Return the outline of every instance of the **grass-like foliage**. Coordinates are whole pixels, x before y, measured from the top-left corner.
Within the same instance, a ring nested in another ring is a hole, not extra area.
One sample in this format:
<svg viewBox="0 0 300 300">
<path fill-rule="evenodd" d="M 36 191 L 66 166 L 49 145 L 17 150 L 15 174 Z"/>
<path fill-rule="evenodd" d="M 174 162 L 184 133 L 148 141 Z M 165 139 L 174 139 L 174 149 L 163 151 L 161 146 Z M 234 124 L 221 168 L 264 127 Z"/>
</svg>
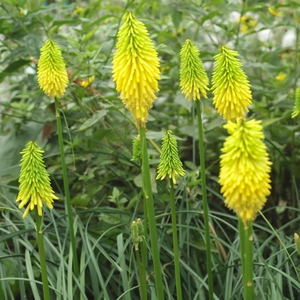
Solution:
<svg viewBox="0 0 300 300">
<path fill-rule="evenodd" d="M 298 1 L 195 1 L 32 1 L 1 0 L 0 6 L 0 299 L 88 299 L 143 299 L 238 299 L 299 299 L 300 284 L 299 193 L 300 128 L 299 123 L 300 75 L 299 68 L 300 10 Z"/>
</svg>

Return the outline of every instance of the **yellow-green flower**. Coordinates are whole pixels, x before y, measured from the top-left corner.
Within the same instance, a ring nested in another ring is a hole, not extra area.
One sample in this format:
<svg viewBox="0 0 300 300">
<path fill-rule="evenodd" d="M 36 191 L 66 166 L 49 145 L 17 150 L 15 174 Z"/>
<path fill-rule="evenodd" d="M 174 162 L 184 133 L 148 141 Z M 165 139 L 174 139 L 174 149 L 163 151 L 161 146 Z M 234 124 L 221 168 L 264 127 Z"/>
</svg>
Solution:
<svg viewBox="0 0 300 300">
<path fill-rule="evenodd" d="M 169 129 L 166 133 L 165 137 L 163 138 L 161 155 L 157 173 L 158 173 L 156 179 L 160 179 L 162 180 L 167 176 L 172 179 L 173 183 L 176 184 L 176 176 L 184 176 L 185 172 L 183 168 L 182 167 L 182 163 L 179 158 L 178 153 L 177 143 L 175 139 L 170 130 Z"/>
<path fill-rule="evenodd" d="M 22 9 L 21 7 L 19 11 L 22 16 L 23 16 L 27 15 L 28 11 L 28 5 L 27 4 L 23 5 L 23 7 Z"/>
<path fill-rule="evenodd" d="M 270 6 L 268 9 L 270 13 L 274 16 L 280 16 L 281 14 L 282 13 L 277 11 L 273 8 L 275 7 Z"/>
<path fill-rule="evenodd" d="M 94 81 L 95 76 L 93 74 L 92 76 L 87 79 L 88 80 L 84 80 L 81 82 L 81 86 L 86 88 L 87 87 Z"/>
<path fill-rule="evenodd" d="M 190 40 L 186 40 L 185 44 L 182 47 L 180 54 L 181 59 L 180 74 L 180 84 L 181 90 L 188 100 L 200 100 L 200 93 L 207 99 L 206 90 L 210 89 L 208 87 L 209 81 L 201 60 L 200 57 L 200 53 L 197 47 Z"/>
<path fill-rule="evenodd" d="M 25 218 L 30 210 L 33 210 L 37 206 L 38 215 L 42 216 L 43 202 L 51 209 L 53 208 L 52 201 L 58 199 L 54 194 L 54 192 L 51 187 L 50 182 L 49 174 L 47 172 L 44 164 L 42 154 L 45 152 L 40 148 L 39 148 L 35 142 L 31 141 L 25 147 L 20 153 L 22 154 L 21 165 L 20 163 L 21 168 L 19 181 L 20 185 L 20 190 L 16 202 L 20 202 L 19 207 L 20 209 L 27 205 L 27 206 L 23 215 L 23 218 Z"/>
<path fill-rule="evenodd" d="M 276 80 L 280 81 L 284 81 L 286 78 L 287 74 L 285 73 L 281 73 L 283 72 L 279 73 L 276 77 L 275 76 Z"/>
<path fill-rule="evenodd" d="M 64 94 L 69 81 L 64 61 L 62 56 L 61 51 L 57 44 L 53 41 L 47 40 L 44 45 L 41 49 L 41 54 L 38 65 L 38 82 L 41 88 L 49 97 L 54 98 L 61 98 Z"/>
<path fill-rule="evenodd" d="M 230 49 L 225 46 L 222 46 L 218 55 L 215 56 L 214 70 L 212 78 L 212 88 L 214 96 L 213 103 L 218 111 L 218 112 L 224 119 L 233 121 L 239 118 L 244 118 L 245 112 L 248 112 L 248 106 L 251 104 L 252 96 L 249 83 L 245 74 L 241 68 L 242 64 L 238 58 L 238 52 Z"/>
<path fill-rule="evenodd" d="M 243 16 L 237 21 L 242 24 L 241 25 L 240 29 L 242 33 L 245 33 L 253 31 L 257 25 L 257 23 L 253 17 L 251 16 Z"/>
<path fill-rule="evenodd" d="M 292 116 L 290 117 L 294 118 L 300 114 L 300 87 L 299 87 L 296 89 L 295 96 L 294 108 L 292 114 Z"/>
<path fill-rule="evenodd" d="M 221 168 L 219 177 L 219 181 L 222 187 L 221 192 L 225 198 L 225 204 L 231 209 L 235 211 L 238 216 L 242 219 L 245 224 L 248 221 L 253 221 L 258 211 L 262 209 L 266 201 L 266 196 L 270 195 L 270 177 L 271 165 L 265 144 L 263 143 L 264 135 L 262 131 L 261 121 L 252 120 L 248 121 L 240 119 L 237 123 L 229 122 L 224 126 L 228 131 L 230 135 L 226 139 L 223 147 L 221 150 L 223 154 L 220 156 L 221 160 Z"/>
<path fill-rule="evenodd" d="M 80 14 L 83 10 L 84 12 L 84 8 L 81 7 L 77 5 L 75 10 L 73 12 L 74 15 L 77 15 Z"/>
<path fill-rule="evenodd" d="M 138 127 L 147 121 L 148 111 L 152 106 L 156 98 L 155 92 L 158 92 L 158 81 L 160 78 L 158 57 L 153 44 L 149 37 L 149 34 L 144 24 L 136 19 L 131 13 L 127 13 L 124 18 L 124 23 L 118 33 L 118 40 L 116 46 L 117 50 L 113 59 L 113 79 L 116 83 L 116 89 L 121 93 L 120 97 L 126 107 L 132 113 Z"/>
</svg>

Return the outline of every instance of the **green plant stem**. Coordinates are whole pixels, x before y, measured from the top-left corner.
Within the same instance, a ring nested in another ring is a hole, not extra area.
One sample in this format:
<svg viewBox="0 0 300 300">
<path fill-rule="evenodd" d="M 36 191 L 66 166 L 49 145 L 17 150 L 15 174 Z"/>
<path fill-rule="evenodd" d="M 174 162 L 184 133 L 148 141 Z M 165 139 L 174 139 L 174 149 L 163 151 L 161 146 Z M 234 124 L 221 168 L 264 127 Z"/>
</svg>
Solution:
<svg viewBox="0 0 300 300">
<path fill-rule="evenodd" d="M 146 276 L 145 267 L 144 269 L 143 264 L 141 261 L 140 254 L 139 250 L 135 250 L 135 251 L 137 262 L 139 276 L 140 286 L 140 294 L 141 300 L 147 300 L 147 287 Z M 145 243 L 144 240 L 140 245 Z"/>
<path fill-rule="evenodd" d="M 202 119 L 202 114 L 201 110 L 200 101 L 196 101 L 197 112 L 198 122 L 199 146 L 199 152 L 201 168 L 201 172 L 202 194 L 203 205 L 204 217 L 205 234 L 206 248 L 206 255 L 207 267 L 209 300 L 213 300 L 213 282 L 212 271 L 211 250 L 211 246 L 209 226 L 209 211 L 207 198 L 206 185 L 205 161 L 204 148 L 204 139 Z"/>
<path fill-rule="evenodd" d="M 241 253 L 242 269 L 243 273 L 244 295 L 244 300 L 250 300 L 254 299 L 253 273 L 253 233 L 252 222 L 248 222 L 245 225 L 239 217 L 238 225 L 239 223 L 240 245 Z"/>
<path fill-rule="evenodd" d="M 147 204 L 145 200 L 144 202 L 144 240 L 141 244 L 140 242 L 141 249 L 142 263 L 142 273 L 144 277 L 143 280 L 144 280 L 146 285 L 147 285 L 146 278 L 146 271 L 148 263 L 147 254 L 147 248 L 146 244 L 148 233 L 147 235 L 148 225 L 147 208 Z M 142 286 L 142 281 L 141 284 Z M 144 184 L 143 185 L 144 187 Z M 147 296 L 147 293 L 146 294 Z"/>
<path fill-rule="evenodd" d="M 5 285 L 3 281 L 0 281 L 0 300 L 4 300 L 4 295 Z"/>
<path fill-rule="evenodd" d="M 69 229 L 70 233 L 71 249 L 72 247 L 73 260 L 74 274 L 77 279 L 79 275 L 79 271 L 78 262 L 76 248 L 76 243 L 74 231 L 73 217 L 71 204 L 70 197 L 69 186 L 68 182 L 67 169 L 65 159 L 64 147 L 63 142 L 63 137 L 61 121 L 60 115 L 60 111 L 58 101 L 55 97 L 55 107 L 56 113 L 57 129 L 58 137 L 60 153 L 61 157 L 61 162 L 63 178 L 64 185 L 65 199 L 65 207 L 68 219 Z"/>
<path fill-rule="evenodd" d="M 42 217 L 38 215 L 37 208 L 35 209 L 36 213 L 36 224 L 37 230 L 38 248 L 40 261 L 42 278 L 43 288 L 43 299 L 46 300 L 50 300 L 50 293 L 48 283 L 48 279 L 46 261 L 45 255 L 44 244 L 42 228 Z"/>
<path fill-rule="evenodd" d="M 238 22 L 237 35 L 235 43 L 235 49 L 237 50 L 240 37 L 240 33 L 241 23 L 243 22 Z M 241 10 L 240 17 L 240 21 L 243 16 L 245 12 L 245 9 L 247 4 L 247 0 L 243 0 L 242 8 Z"/>
<path fill-rule="evenodd" d="M 171 184 L 170 193 L 171 212 L 172 220 L 172 230 L 173 240 L 174 258 L 175 272 L 176 288 L 177 296 L 177 300 L 182 300 L 182 290 L 181 286 L 180 267 L 180 259 L 178 243 L 177 231 L 176 216 L 175 198 L 174 195 L 174 185 L 172 180 L 170 180 L 170 186 Z"/>
<path fill-rule="evenodd" d="M 147 202 L 144 198 L 143 206 L 144 224 L 144 241 L 140 244 L 141 248 L 142 263 L 143 273 L 146 277 L 146 271 L 148 267 L 148 262 L 147 247 L 146 242 L 148 239 L 148 213 Z M 144 176 L 142 176 L 142 185 L 143 187 L 147 185 L 145 183 L 144 180 Z M 140 142 L 141 143 L 142 143 L 141 139 Z"/>
<path fill-rule="evenodd" d="M 164 299 L 164 292 L 163 287 L 162 274 L 157 236 L 155 215 L 153 198 L 152 191 L 152 187 L 150 174 L 148 156 L 147 143 L 146 139 L 145 128 L 141 126 L 140 133 L 142 152 L 142 170 L 144 199 L 147 203 L 148 216 L 149 224 L 151 245 L 153 262 L 154 264 L 155 279 L 157 299 L 162 300 Z"/>
</svg>

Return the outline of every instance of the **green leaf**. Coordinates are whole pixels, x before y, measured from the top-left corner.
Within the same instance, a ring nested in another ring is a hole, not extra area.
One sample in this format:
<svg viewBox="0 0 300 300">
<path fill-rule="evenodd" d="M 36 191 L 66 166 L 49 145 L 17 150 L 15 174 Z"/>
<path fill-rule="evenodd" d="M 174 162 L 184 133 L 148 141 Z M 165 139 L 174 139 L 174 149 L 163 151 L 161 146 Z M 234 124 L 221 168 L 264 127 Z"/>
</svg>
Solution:
<svg viewBox="0 0 300 300">
<path fill-rule="evenodd" d="M 82 124 L 78 130 L 78 131 L 82 131 L 87 129 L 91 127 L 101 120 L 108 112 L 107 110 L 100 110 L 102 111 L 97 111 L 94 115 Z"/>
<path fill-rule="evenodd" d="M 201 23 L 203 24 L 206 20 L 210 20 L 214 18 L 216 16 L 220 14 L 221 13 L 217 10 L 218 11 L 213 11 L 209 13 L 202 18 L 201 19 Z"/>
<path fill-rule="evenodd" d="M 3 82 L 6 77 L 7 76 L 11 74 L 18 69 L 24 66 L 25 65 L 29 64 L 32 61 L 28 60 L 21 59 L 16 61 L 15 61 L 9 64 L 0 74 L 0 83 Z"/>
<path fill-rule="evenodd" d="M 54 21 L 51 27 L 51 28 L 55 26 L 59 27 L 63 25 L 70 24 L 74 24 L 78 21 L 74 19 L 73 20 L 65 19 L 66 20 L 62 20 Z"/>
<path fill-rule="evenodd" d="M 0 136 L 0 175 L 8 175 L 13 176 L 18 174 L 19 170 L 19 165 L 21 156 L 19 152 L 23 149 L 24 145 L 30 140 L 36 140 L 41 133 L 43 129 L 44 124 L 40 124 L 35 122 L 29 122 L 28 124 L 24 125 L 20 134 L 13 133 L 4 136 Z"/>
<path fill-rule="evenodd" d="M 84 36 L 82 40 L 82 43 L 84 43 L 90 39 L 95 33 L 98 29 L 99 29 L 100 25 L 96 27 Z"/>
<path fill-rule="evenodd" d="M 153 193 L 157 193 L 157 189 L 156 176 L 156 169 L 151 168 L 150 170 L 151 184 L 152 191 Z M 142 174 L 138 174 L 134 179 L 134 182 L 136 186 L 142 188 Z"/>
<path fill-rule="evenodd" d="M 147 133 L 147 138 L 149 139 L 156 140 L 154 139 L 159 139 L 159 140 L 163 138 L 164 136 L 164 132 L 160 131 L 157 131 L 159 132 L 149 130 Z"/>
<path fill-rule="evenodd" d="M 84 31 L 88 31 L 91 28 L 96 25 L 100 22 L 104 20 L 115 16 L 111 14 L 106 14 L 108 15 L 105 15 L 99 18 L 91 23 L 92 22 L 88 22 L 88 25 L 84 25 L 83 28 Z"/>
<path fill-rule="evenodd" d="M 262 121 L 262 125 L 265 129 L 267 126 L 273 125 L 271 124 L 277 123 L 282 119 L 278 117 L 279 118 L 274 118 L 266 119 Z"/>
<path fill-rule="evenodd" d="M 174 25 L 176 29 L 177 31 L 179 27 L 182 19 L 182 12 L 177 10 L 178 9 L 173 9 L 171 15 L 172 20 Z"/>
</svg>

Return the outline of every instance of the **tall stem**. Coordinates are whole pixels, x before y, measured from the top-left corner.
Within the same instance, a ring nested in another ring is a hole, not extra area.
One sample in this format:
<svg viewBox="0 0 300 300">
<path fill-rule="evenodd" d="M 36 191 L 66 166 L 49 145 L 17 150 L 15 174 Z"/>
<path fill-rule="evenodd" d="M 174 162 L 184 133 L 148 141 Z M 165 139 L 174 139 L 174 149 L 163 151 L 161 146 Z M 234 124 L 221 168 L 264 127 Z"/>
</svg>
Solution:
<svg viewBox="0 0 300 300">
<path fill-rule="evenodd" d="M 171 187 L 170 190 L 170 200 L 171 206 L 172 226 L 173 243 L 174 255 L 175 275 L 176 284 L 177 300 L 182 300 L 182 290 L 181 286 L 180 267 L 180 263 L 179 259 L 180 259 L 178 243 L 177 231 L 176 216 L 175 200 L 174 193 L 174 185 L 172 180 L 170 180 Z"/>
<path fill-rule="evenodd" d="M 141 244 L 140 242 L 141 249 L 141 253 L 142 263 L 143 272 L 146 276 L 146 271 L 148 267 L 148 262 L 147 247 L 146 242 L 148 239 L 148 204 L 146 200 L 146 198 L 144 198 L 143 206 L 144 222 L 144 240 Z M 145 180 L 144 176 L 142 176 L 142 187 L 146 186 L 147 185 L 144 180 Z M 142 144 L 142 140 L 140 140 L 141 146 Z M 142 168 L 142 174 L 143 172 L 143 166 Z"/>
<path fill-rule="evenodd" d="M 196 101 L 197 112 L 198 122 L 199 146 L 199 152 L 201 168 L 201 172 L 202 194 L 203 205 L 204 217 L 205 234 L 206 248 L 206 255 L 207 265 L 209 296 L 209 300 L 213 300 L 213 282 L 212 271 L 211 250 L 211 246 L 209 226 L 209 211 L 207 198 L 206 185 L 205 161 L 204 148 L 204 139 L 202 119 L 202 115 L 201 110 L 200 101 Z"/>
<path fill-rule="evenodd" d="M 55 97 L 56 120 L 57 122 L 57 129 L 59 145 L 61 160 L 62 171 L 63 177 L 65 197 L 65 207 L 68 219 L 69 228 L 71 245 L 73 257 L 73 264 L 75 277 L 78 278 L 79 274 L 79 270 L 78 263 L 76 248 L 76 242 L 74 232 L 73 216 L 72 211 L 70 196 L 68 180 L 64 149 L 63 138 L 62 128 L 60 115 L 60 111 L 58 101 Z"/>
<path fill-rule="evenodd" d="M 252 222 L 248 222 L 246 225 L 239 217 L 239 225 L 240 243 L 241 256 L 243 276 L 244 292 L 244 300 L 250 300 L 254 299 L 253 273 L 253 233 Z"/>
<path fill-rule="evenodd" d="M 46 263 L 45 252 L 44 247 L 44 243 L 42 229 L 42 217 L 38 215 L 37 208 L 36 209 L 36 221 L 37 231 L 38 247 L 40 262 L 41 267 L 41 271 L 43 287 L 43 299 L 46 300 L 50 300 L 50 293 L 48 283 L 48 279 Z"/>
<path fill-rule="evenodd" d="M 140 294 L 141 300 L 147 300 L 147 291 L 146 274 L 145 269 L 141 260 L 140 254 L 140 250 L 139 249 L 135 250 L 135 251 L 137 262 L 139 276 L 140 286 Z M 142 241 L 142 243 L 140 243 L 140 245 L 145 243 L 145 241 Z"/>
<path fill-rule="evenodd" d="M 147 146 L 146 136 L 144 127 L 141 127 L 140 132 L 141 143 L 142 151 L 142 170 L 144 199 L 147 203 L 147 207 L 149 224 L 151 245 L 153 262 L 154 263 L 155 279 L 157 299 L 164 300 L 164 295 L 162 277 L 162 273 L 160 259 L 158 241 L 156 228 L 156 224 L 154 206 L 152 191 L 152 187 L 149 166 Z"/>
</svg>

